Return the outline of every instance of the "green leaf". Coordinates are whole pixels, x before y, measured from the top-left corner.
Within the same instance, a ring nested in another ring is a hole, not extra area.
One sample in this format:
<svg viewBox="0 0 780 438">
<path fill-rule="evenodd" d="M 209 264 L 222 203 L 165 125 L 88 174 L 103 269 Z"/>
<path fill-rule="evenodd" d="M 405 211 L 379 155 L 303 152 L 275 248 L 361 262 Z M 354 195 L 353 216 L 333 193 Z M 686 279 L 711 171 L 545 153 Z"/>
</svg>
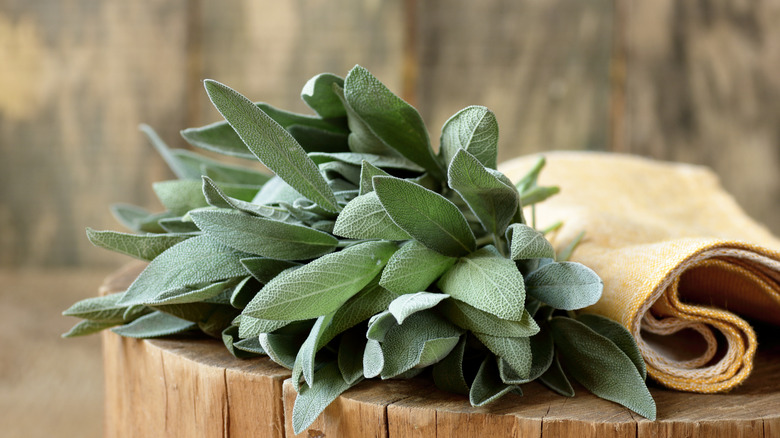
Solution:
<svg viewBox="0 0 780 438">
<path fill-rule="evenodd" d="M 118 324 L 129 321 L 149 312 L 149 309 L 142 306 L 130 306 L 118 304 L 125 293 L 116 293 L 97 297 L 92 297 L 79 301 L 63 312 L 63 316 L 71 316 L 98 322 L 113 323 L 112 325 Z"/>
<path fill-rule="evenodd" d="M 234 348 L 240 350 L 257 355 L 266 355 L 267 353 L 263 349 L 259 341 L 258 337 L 253 337 L 248 339 L 243 339 L 233 344 Z"/>
<path fill-rule="evenodd" d="M 346 205 L 336 220 L 333 233 L 338 236 L 355 239 L 371 239 L 404 240 L 410 239 L 409 234 L 397 226 L 388 215 L 375 192 L 370 192 L 353 199 Z"/>
<path fill-rule="evenodd" d="M 514 385 L 507 385 L 500 379 L 495 357 L 491 355 L 487 355 L 481 364 L 478 370 L 469 392 L 469 400 L 472 406 L 482 406 L 491 403 L 516 388 Z"/>
<path fill-rule="evenodd" d="M 597 333 L 584 324 L 574 319 L 562 317 L 555 317 L 550 320 L 550 324 L 557 348 L 560 353 L 567 371 L 579 382 L 597 396 L 618 403 L 651 420 L 656 420 L 656 405 L 640 373 L 631 359 L 609 339 Z"/>
<path fill-rule="evenodd" d="M 173 234 L 193 234 L 201 232 L 194 223 L 186 216 L 160 219 L 158 222 L 161 227 L 168 233 Z"/>
<path fill-rule="evenodd" d="M 300 264 L 295 262 L 270 258 L 258 257 L 251 257 L 247 258 L 243 258 L 240 260 L 248 272 L 257 279 L 260 283 L 267 283 L 269 282 L 280 273 L 285 270 L 294 267 L 301 266 Z"/>
<path fill-rule="evenodd" d="M 441 154 L 448 165 L 460 149 L 465 150 L 475 157 L 486 167 L 495 169 L 497 165 L 498 126 L 494 113 L 482 106 L 470 106 L 453 115 L 442 127 L 441 142 Z"/>
<path fill-rule="evenodd" d="M 434 307 L 449 296 L 441 293 L 422 292 L 418 292 L 413 294 L 407 294 L 399 296 L 390 303 L 388 309 L 400 325 L 407 317 L 417 312 L 429 309 Z"/>
<path fill-rule="evenodd" d="M 139 127 L 142 132 L 146 135 L 150 142 L 161 156 L 174 174 L 181 179 L 197 179 L 201 176 L 198 170 L 188 166 L 179 159 L 152 128 L 148 125 L 142 123 Z"/>
<path fill-rule="evenodd" d="M 517 376 L 524 379 L 529 377 L 532 364 L 532 353 L 530 343 L 530 339 L 526 337 L 499 337 L 478 333 L 474 333 L 477 338 L 494 354 L 498 357 L 506 361 Z"/>
<path fill-rule="evenodd" d="M 553 262 L 542 267 L 528 275 L 525 282 L 527 292 L 531 296 L 555 308 L 565 310 L 577 310 L 595 304 L 601 296 L 603 283 L 596 273 L 582 264 L 571 262 Z"/>
<path fill-rule="evenodd" d="M 562 247 L 555 258 L 559 261 L 568 261 L 574 251 L 581 241 L 585 234 L 585 231 L 580 231 L 566 246 Z"/>
<path fill-rule="evenodd" d="M 354 245 L 335 253 L 325 255 L 299 268 L 282 272 L 266 285 L 247 306 L 243 313 L 252 316 L 269 319 L 283 319 L 296 320 L 307 319 L 331 313 L 370 282 L 384 266 L 397 247 L 394 243 L 383 241 L 374 241 Z"/>
<path fill-rule="evenodd" d="M 383 370 L 385 361 L 380 342 L 373 339 L 367 339 L 367 341 L 362 358 L 363 373 L 365 378 L 371 378 L 379 376 Z"/>
<path fill-rule="evenodd" d="M 372 281 L 359 292 L 348 300 L 335 311 L 332 321 L 326 328 L 320 339 L 320 348 L 329 342 L 339 334 L 387 308 L 391 301 L 395 298 L 394 294 L 379 286 L 376 276 Z M 365 337 L 365 332 L 361 335 Z"/>
<path fill-rule="evenodd" d="M 121 324 L 121 322 L 107 322 L 97 321 L 85 320 L 77 323 L 67 332 L 61 335 L 64 338 L 69 338 L 83 336 L 96 333 L 108 328 Z"/>
<path fill-rule="evenodd" d="M 549 368 L 539 377 L 539 381 L 550 389 L 561 395 L 568 397 L 574 397 L 575 393 L 573 388 L 562 368 L 559 360 L 557 356 L 554 356 L 553 362 Z"/>
<path fill-rule="evenodd" d="M 541 202 L 556 194 L 560 191 L 559 187 L 553 186 L 536 186 L 520 193 L 520 203 L 525 207 Z"/>
<path fill-rule="evenodd" d="M 548 328 L 533 336 L 529 339 L 531 350 L 531 365 L 528 377 L 522 377 L 516 373 L 505 359 L 500 359 L 498 365 L 500 376 L 502 381 L 507 384 L 516 385 L 527 383 L 537 379 L 549 369 L 552 364 L 554 356 L 554 346 L 552 336 Z"/>
<path fill-rule="evenodd" d="M 354 110 L 347 101 L 344 95 L 344 89 L 336 84 L 332 84 L 334 93 L 338 96 L 344 106 L 347 113 L 348 126 L 350 132 L 348 138 L 348 146 L 349 150 L 355 153 L 367 153 L 388 156 L 398 155 L 398 153 L 387 145 L 373 132 L 362 118 Z"/>
<path fill-rule="evenodd" d="M 255 156 L 248 150 L 246 146 L 230 125 L 224 121 L 220 121 L 203 127 L 185 129 L 180 132 L 181 136 L 189 143 L 194 146 L 210 151 L 225 155 L 238 157 L 246 159 L 254 160 Z"/>
<path fill-rule="evenodd" d="M 576 319 L 597 333 L 611 340 L 622 351 L 626 354 L 636 367 L 643 379 L 646 379 L 647 375 L 646 366 L 635 339 L 631 333 L 622 325 L 615 321 L 600 315 L 594 314 L 580 314 Z"/>
<path fill-rule="evenodd" d="M 258 356 L 258 353 L 244 350 L 236 347 L 236 345 L 240 340 L 238 334 L 238 327 L 232 325 L 223 330 L 221 335 L 223 343 L 228 351 L 235 357 L 241 359 L 254 357 Z"/>
<path fill-rule="evenodd" d="M 506 239 L 511 242 L 510 247 L 510 255 L 513 260 L 535 259 L 542 258 L 555 258 L 555 251 L 550 242 L 543 236 L 545 235 L 530 226 L 520 223 L 513 223 L 506 231 Z"/>
<path fill-rule="evenodd" d="M 466 341 L 466 336 L 461 336 L 459 342 L 445 358 L 433 365 L 432 370 L 433 377 L 436 387 L 446 391 L 465 395 L 469 393 L 469 386 L 465 378 L 463 371 L 463 364 Z"/>
<path fill-rule="evenodd" d="M 320 171 L 325 177 L 331 187 L 334 191 L 338 191 L 337 188 L 342 190 L 352 190 L 357 189 L 360 179 L 360 169 L 358 166 L 336 161 L 330 161 L 318 165 Z M 338 187 L 333 187 L 337 185 L 338 183 Z"/>
<path fill-rule="evenodd" d="M 208 176 L 217 181 L 224 183 L 260 186 L 267 182 L 272 177 L 269 174 L 253 169 L 241 166 L 228 165 L 208 158 L 204 156 L 185 149 L 175 149 L 170 152 L 178 161 L 190 169 L 191 179 L 195 179 L 199 180 L 203 176 Z"/>
<path fill-rule="evenodd" d="M 237 309 L 242 309 L 247 305 L 260 289 L 262 286 L 253 276 L 247 276 L 236 285 L 231 292 L 230 301 L 231 306 Z"/>
<path fill-rule="evenodd" d="M 456 300 L 448 300 L 442 303 L 439 309 L 452 323 L 462 328 L 473 332 L 496 336 L 523 337 L 532 336 L 539 332 L 539 327 L 528 312 L 524 312 L 520 321 L 515 321 L 504 319 L 460 301 Z"/>
<path fill-rule="evenodd" d="M 358 329 L 345 332 L 341 337 L 339 344 L 337 356 L 337 361 L 339 368 L 341 374 L 346 383 L 352 384 L 357 382 L 363 378 L 363 358 L 366 339 L 363 331 Z"/>
<path fill-rule="evenodd" d="M 153 299 L 162 293 L 191 286 L 218 281 L 245 275 L 245 270 L 239 260 L 239 256 L 229 248 L 215 241 L 209 236 L 203 235 L 188 239 L 170 248 L 162 253 L 149 264 L 129 287 L 119 304 L 125 305 L 142 304 Z"/>
<path fill-rule="evenodd" d="M 261 347 L 272 360 L 279 365 L 291 370 L 293 369 L 298 352 L 303 340 L 299 334 L 286 334 L 260 333 L 258 339 Z"/>
<path fill-rule="evenodd" d="M 514 218 L 519 206 L 519 196 L 515 188 L 506 184 L 488 170 L 476 157 L 461 149 L 453 156 L 448 169 L 448 185 L 459 194 L 478 218 L 480 222 L 487 231 L 497 236 L 501 235 Z"/>
<path fill-rule="evenodd" d="M 251 202 L 254 204 L 268 205 L 284 203 L 292 203 L 303 196 L 299 193 L 283 180 L 277 176 L 274 176 L 263 186 Z"/>
<path fill-rule="evenodd" d="M 189 210 L 208 206 L 207 202 L 202 190 L 202 185 L 200 181 L 192 180 L 173 180 L 169 181 L 157 182 L 153 184 L 153 189 L 163 205 L 172 213 L 180 216 L 186 214 Z M 217 184 L 226 195 L 232 197 L 242 200 L 251 200 L 257 194 L 258 188 L 254 186 L 250 186 L 230 184 Z"/>
<path fill-rule="evenodd" d="M 121 224 L 130 229 L 137 232 L 160 233 L 166 232 L 158 223 L 159 219 L 174 216 L 168 212 L 153 214 L 137 206 L 126 204 L 113 204 L 110 209 L 112 214 Z"/>
<path fill-rule="evenodd" d="M 171 335 L 181 333 L 196 328 L 197 324 L 179 318 L 169 314 L 157 311 L 143 316 L 125 325 L 113 328 L 112 331 L 122 336 L 134 338 L 151 338 Z"/>
<path fill-rule="evenodd" d="M 504 319 L 515 321 L 522 321 L 525 311 L 524 307 L 525 295 L 523 278 L 512 260 L 507 259 L 496 253 L 494 248 L 486 247 L 478 250 L 461 259 L 441 277 L 437 284 L 442 291 L 463 302 Z"/>
<path fill-rule="evenodd" d="M 252 152 L 260 161 L 300 193 L 329 211 L 336 212 L 340 211 L 335 196 L 313 162 L 309 159 L 304 150 L 288 132 L 250 101 L 235 91 L 217 82 L 208 80 L 205 84 L 209 96 L 214 104 Z"/>
<path fill-rule="evenodd" d="M 343 88 L 344 82 L 343 78 L 330 73 L 321 73 L 308 80 L 300 94 L 305 103 L 324 119 L 346 117 L 346 111 L 340 99 L 333 91 L 333 83 Z"/>
<path fill-rule="evenodd" d="M 239 323 L 239 336 L 242 338 L 247 338 L 256 337 L 263 333 L 271 333 L 291 323 L 290 321 L 278 320 L 268 320 L 257 318 L 242 314 L 237 319 Z"/>
<path fill-rule="evenodd" d="M 354 384 L 347 383 L 342 377 L 336 362 L 330 362 L 314 373 L 314 378 L 315 384 L 310 387 L 302 387 L 297 396 L 294 403 L 292 417 L 293 430 L 295 434 L 300 434 L 315 421 L 325 408 L 341 394 Z"/>
<path fill-rule="evenodd" d="M 408 159 L 418 164 L 428 171 L 438 179 L 443 180 L 443 168 L 431 149 L 427 130 L 419 113 L 410 105 L 395 95 L 383 84 L 361 66 L 355 66 L 347 75 L 344 85 L 344 96 L 349 105 L 377 137 L 386 145 L 395 150 Z"/>
<path fill-rule="evenodd" d="M 448 256 L 458 257 L 467 254 L 476 248 L 476 240 L 464 216 L 454 204 L 439 194 L 414 183 L 393 177 L 375 176 L 373 180 L 375 190 L 384 209 L 394 222 L 418 241 L 429 248 Z"/>
<path fill-rule="evenodd" d="M 240 200 L 226 195 L 213 180 L 204 176 L 202 180 L 203 182 L 202 190 L 208 204 L 215 207 L 222 208 L 231 208 L 248 214 L 266 217 L 276 220 L 283 221 L 289 217 L 289 213 L 279 208 L 270 207 Z"/>
<path fill-rule="evenodd" d="M 363 195 L 370 192 L 373 192 L 373 176 L 390 176 L 388 173 L 381 169 L 364 160 L 361 164 L 361 170 L 359 191 L 359 195 Z"/>
<path fill-rule="evenodd" d="M 422 172 L 425 170 L 413 162 L 403 157 L 391 155 L 381 155 L 366 153 L 354 153 L 347 152 L 343 153 L 310 153 L 309 156 L 316 164 L 320 164 L 333 161 L 360 166 L 365 161 L 374 166 L 380 168 L 407 170 L 413 172 Z"/>
<path fill-rule="evenodd" d="M 384 311 L 376 314 L 369 319 L 366 335 L 367 339 L 373 340 L 381 342 L 384 341 L 386 335 L 389 330 L 398 325 L 397 321 L 393 315 L 388 311 Z"/>
<path fill-rule="evenodd" d="M 89 228 L 86 229 L 87 236 L 91 243 L 97 246 L 127 255 L 145 261 L 150 261 L 166 250 L 174 245 L 192 237 L 192 235 L 186 234 L 152 234 L 142 235 L 130 234 L 112 231 L 99 231 Z"/>
<path fill-rule="evenodd" d="M 399 295 L 423 291 L 453 265 L 457 259 L 443 255 L 426 247 L 417 241 L 412 240 L 403 244 L 397 252 L 391 257 L 382 273 L 380 285 Z"/>
<path fill-rule="evenodd" d="M 237 250 L 266 257 L 290 260 L 304 260 L 318 257 L 333 251 L 338 243 L 337 239 L 325 233 L 303 226 L 286 223 L 256 216 L 251 216 L 240 212 L 220 210 L 196 210 L 189 214 L 200 229 L 216 240 Z"/>
<path fill-rule="evenodd" d="M 297 392 L 299 389 L 300 378 L 302 374 L 305 381 L 309 386 L 313 385 L 313 380 L 315 361 L 315 356 L 318 350 L 319 340 L 325 329 L 331 322 L 333 314 L 328 314 L 317 318 L 309 334 L 298 351 L 292 371 L 291 381 Z"/>
<path fill-rule="evenodd" d="M 404 324 L 392 327 L 386 334 L 384 339 L 381 343 L 385 363 L 381 375 L 383 379 L 395 377 L 413 368 L 427 366 L 437 362 L 445 357 L 457 344 L 461 334 L 461 330 L 444 319 L 431 312 L 417 312 L 407 318 Z"/>
<path fill-rule="evenodd" d="M 538 178 L 541 171 L 546 163 L 544 156 L 539 156 L 537 160 L 532 167 L 516 184 L 517 189 L 521 193 L 525 192 L 529 189 L 537 185 Z"/>
<path fill-rule="evenodd" d="M 169 290 L 161 293 L 156 296 L 151 300 L 147 301 L 147 305 L 157 306 L 162 305 L 193 303 L 199 302 L 213 298 L 222 293 L 227 289 L 237 284 L 237 280 L 232 279 L 224 281 L 217 282 L 202 286 L 186 287 L 178 289 Z"/>
</svg>

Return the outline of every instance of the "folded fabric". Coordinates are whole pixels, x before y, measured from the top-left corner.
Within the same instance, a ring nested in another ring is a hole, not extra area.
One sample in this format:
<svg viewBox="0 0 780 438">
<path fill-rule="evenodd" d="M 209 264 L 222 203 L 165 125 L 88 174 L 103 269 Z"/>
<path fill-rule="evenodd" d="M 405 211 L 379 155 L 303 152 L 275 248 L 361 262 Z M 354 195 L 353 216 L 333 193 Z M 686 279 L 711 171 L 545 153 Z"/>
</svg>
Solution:
<svg viewBox="0 0 780 438">
<path fill-rule="evenodd" d="M 536 226 L 541 229 L 561 220 L 564 224 L 549 237 L 557 248 L 568 244 L 583 230 L 586 234 L 570 258 L 595 270 L 605 282 L 601 301 L 585 311 L 601 314 L 621 322 L 635 337 L 648 367 L 648 374 L 662 384 L 680 390 L 707 393 L 725 391 L 743 382 L 751 372 L 757 345 L 756 332 L 743 317 L 780 326 L 780 241 L 765 228 L 748 217 L 731 196 L 724 191 L 713 172 L 703 167 L 676 163 L 665 163 L 627 155 L 580 152 L 545 153 L 547 164 L 540 176 L 540 185 L 558 185 L 562 191 L 535 208 Z M 499 169 L 515 182 L 530 169 L 537 157 L 521 157 L 502 164 Z"/>
</svg>

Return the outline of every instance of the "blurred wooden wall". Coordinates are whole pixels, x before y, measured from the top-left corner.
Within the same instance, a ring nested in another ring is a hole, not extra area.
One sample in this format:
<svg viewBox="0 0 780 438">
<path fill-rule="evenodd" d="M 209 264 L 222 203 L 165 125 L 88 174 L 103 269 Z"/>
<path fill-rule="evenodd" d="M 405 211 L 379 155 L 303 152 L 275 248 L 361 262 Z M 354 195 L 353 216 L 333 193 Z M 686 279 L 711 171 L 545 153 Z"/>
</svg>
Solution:
<svg viewBox="0 0 780 438">
<path fill-rule="evenodd" d="M 92 247 L 84 237 L 84 227 L 120 229 L 108 212 L 109 203 L 129 202 L 157 209 L 150 182 L 172 177 L 137 130 L 138 123 L 150 123 L 170 145 L 185 146 L 177 131 L 218 120 L 200 84 L 203 78 L 216 78 L 252 98 L 291 110 L 307 111 L 298 97 L 301 86 L 313 75 L 326 70 L 343 75 L 356 63 L 361 64 L 419 108 L 436 141 L 441 124 L 459 108 L 477 103 L 495 111 L 501 128 L 501 158 L 551 149 L 615 150 L 712 166 L 721 176 L 724 185 L 752 215 L 780 234 L 780 1 L 496 0 L 315 0 L 309 1 L 205 0 L 0 0 L 0 266 L 111 265 L 126 259 Z"/>
</svg>

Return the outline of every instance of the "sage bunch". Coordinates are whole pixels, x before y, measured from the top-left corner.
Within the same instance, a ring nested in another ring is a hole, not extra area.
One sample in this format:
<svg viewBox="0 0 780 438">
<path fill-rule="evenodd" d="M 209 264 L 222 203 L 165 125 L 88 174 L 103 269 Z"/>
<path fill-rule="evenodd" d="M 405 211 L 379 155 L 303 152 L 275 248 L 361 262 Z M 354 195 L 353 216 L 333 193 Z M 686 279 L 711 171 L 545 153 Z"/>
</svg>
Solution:
<svg viewBox="0 0 780 438">
<path fill-rule="evenodd" d="M 274 175 L 254 167 L 225 164 L 184 149 L 169 149 L 149 127 L 142 127 L 178 179 L 155 183 L 153 189 L 166 211 L 155 214 L 135 206 L 115 205 L 113 215 L 134 233 L 86 230 L 93 244 L 151 262 L 125 292 L 80 301 L 63 313 L 84 319 L 63 336 L 80 336 L 109 328 L 124 337 L 149 338 L 199 331 L 221 340 L 238 359 L 263 355 L 292 371 L 291 381 L 298 393 L 292 414 L 295 433 L 303 431 L 341 393 L 367 378 L 408 378 L 424 374 L 442 389 L 467 396 L 473 406 L 485 405 L 508 393 L 522 394 L 522 384 L 537 380 L 562 395 L 573 396 L 572 378 L 596 395 L 621 404 L 647 418 L 655 419 L 655 404 L 645 384 L 646 369 L 633 337 L 620 324 L 598 315 L 573 313 L 598 301 L 604 284 L 592 270 L 557 254 L 543 233 L 527 222 L 523 211 L 559 191 L 537 184 L 543 158 L 517 183 L 496 170 L 498 130 L 495 114 L 481 106 L 470 106 L 453 115 L 442 127 L 438 154 L 434 151 L 420 114 L 362 67 L 356 66 L 343 78 L 326 72 L 307 81 L 300 96 L 316 115 L 297 114 L 252 101 L 212 79 L 204 82 L 208 96 L 226 120 L 181 132 L 185 140 L 197 148 L 263 163 Z"/>
</svg>

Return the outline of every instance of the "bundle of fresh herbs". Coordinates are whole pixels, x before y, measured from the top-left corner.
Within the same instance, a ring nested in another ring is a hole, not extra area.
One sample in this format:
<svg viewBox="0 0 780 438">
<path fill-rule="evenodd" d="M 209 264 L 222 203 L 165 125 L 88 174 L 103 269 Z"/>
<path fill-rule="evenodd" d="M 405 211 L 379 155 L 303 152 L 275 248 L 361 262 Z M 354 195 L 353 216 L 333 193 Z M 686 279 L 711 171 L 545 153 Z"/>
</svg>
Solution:
<svg viewBox="0 0 780 438">
<path fill-rule="evenodd" d="M 80 301 L 63 313 L 85 319 L 64 336 L 79 336 L 108 328 L 125 337 L 150 338 L 197 330 L 220 339 L 237 358 L 265 355 L 292 371 L 292 382 L 299 393 L 292 413 L 295 433 L 305 430 L 336 396 L 366 378 L 408 378 L 425 372 L 441 389 L 466 395 L 474 406 L 490 403 L 508 392 L 521 393 L 521 385 L 536 379 L 562 395 L 573 396 L 571 377 L 602 398 L 615 401 L 646 417 L 655 418 L 655 404 L 645 384 L 646 371 L 634 339 L 621 325 L 601 316 L 572 313 L 599 300 L 603 283 L 593 271 L 578 263 L 562 261 L 542 232 L 527 224 L 522 210 L 556 193 L 558 188 L 536 185 L 543 159 L 515 185 L 496 169 L 498 129 L 493 113 L 481 106 L 467 107 L 450 118 L 442 128 L 439 154 L 434 153 L 420 114 L 358 65 L 343 79 L 327 72 L 316 76 L 303 86 L 302 99 L 316 112 L 315 116 L 290 113 L 264 103 L 254 103 L 221 83 L 205 80 L 206 92 L 226 121 L 181 132 L 188 143 L 207 150 L 262 162 L 275 176 L 252 168 L 223 164 L 185 149 L 169 149 L 149 127 L 143 128 L 179 179 L 154 184 L 154 190 L 167 211 L 153 214 L 134 206 L 118 205 L 113 210 L 119 221 L 138 234 L 87 229 L 88 238 L 96 245 L 151 262 L 125 292 Z"/>
</svg>

